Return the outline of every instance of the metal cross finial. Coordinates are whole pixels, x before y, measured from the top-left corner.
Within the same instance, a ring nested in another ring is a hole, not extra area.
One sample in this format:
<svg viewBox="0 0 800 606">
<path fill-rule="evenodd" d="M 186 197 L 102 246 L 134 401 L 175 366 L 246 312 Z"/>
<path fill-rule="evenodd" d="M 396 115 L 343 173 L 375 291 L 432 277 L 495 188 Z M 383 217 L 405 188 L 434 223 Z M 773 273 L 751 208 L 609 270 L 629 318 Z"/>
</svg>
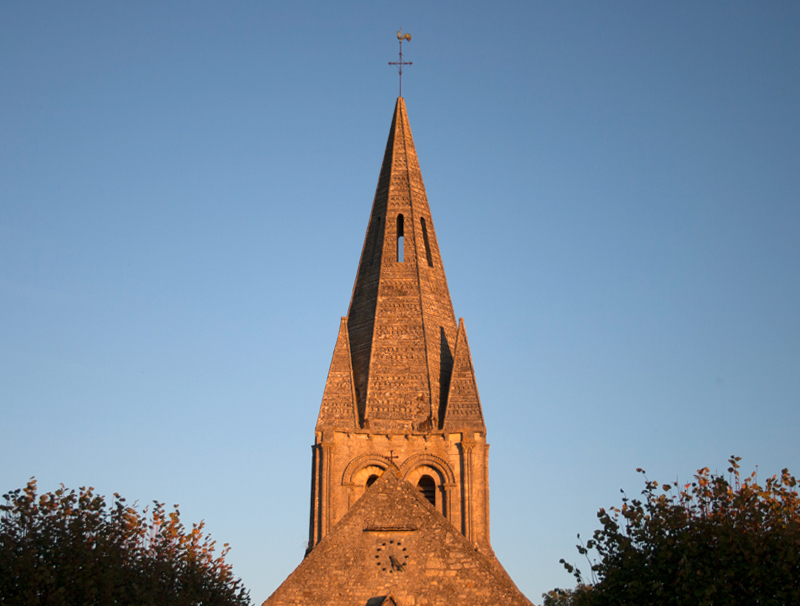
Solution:
<svg viewBox="0 0 800 606">
<path fill-rule="evenodd" d="M 402 97 L 402 81 L 403 67 L 406 65 L 412 65 L 412 62 L 407 62 L 403 61 L 402 45 L 403 41 L 411 41 L 411 36 L 409 33 L 403 34 L 402 29 L 396 33 L 399 43 L 399 60 L 396 62 L 389 62 L 389 65 L 397 66 L 399 75 L 399 96 Z"/>
</svg>

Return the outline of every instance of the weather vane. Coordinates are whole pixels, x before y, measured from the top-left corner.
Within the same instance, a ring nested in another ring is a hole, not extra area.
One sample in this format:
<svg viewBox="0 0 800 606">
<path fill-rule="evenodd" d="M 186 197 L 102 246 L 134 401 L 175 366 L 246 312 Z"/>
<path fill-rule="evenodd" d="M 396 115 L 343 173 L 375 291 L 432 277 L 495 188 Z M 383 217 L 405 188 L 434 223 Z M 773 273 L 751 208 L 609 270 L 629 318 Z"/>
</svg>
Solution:
<svg viewBox="0 0 800 606">
<path fill-rule="evenodd" d="M 407 62 L 403 61 L 402 45 L 403 41 L 411 41 L 411 36 L 409 33 L 403 34 L 402 29 L 396 33 L 399 43 L 399 60 L 396 62 L 389 62 L 389 65 L 397 66 L 399 75 L 399 96 L 402 97 L 402 81 L 403 67 L 407 65 L 412 65 L 412 62 Z"/>
</svg>

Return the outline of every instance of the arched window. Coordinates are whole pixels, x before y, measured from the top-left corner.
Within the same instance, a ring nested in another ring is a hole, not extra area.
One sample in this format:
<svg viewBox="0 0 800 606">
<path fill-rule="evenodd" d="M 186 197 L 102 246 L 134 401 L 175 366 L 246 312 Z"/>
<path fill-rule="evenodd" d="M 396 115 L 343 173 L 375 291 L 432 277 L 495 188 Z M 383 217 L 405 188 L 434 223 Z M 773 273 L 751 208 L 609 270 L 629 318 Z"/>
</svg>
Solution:
<svg viewBox="0 0 800 606">
<path fill-rule="evenodd" d="M 417 486 L 418 489 L 422 494 L 432 505 L 436 506 L 436 484 L 433 478 L 427 475 L 423 475 L 419 480 Z"/>
<path fill-rule="evenodd" d="M 397 215 L 397 262 L 401 263 L 404 262 L 404 219 L 402 214 Z"/>
<path fill-rule="evenodd" d="M 379 476 L 374 474 L 368 477 L 366 481 L 366 487 L 370 487 L 377 481 Z"/>
</svg>

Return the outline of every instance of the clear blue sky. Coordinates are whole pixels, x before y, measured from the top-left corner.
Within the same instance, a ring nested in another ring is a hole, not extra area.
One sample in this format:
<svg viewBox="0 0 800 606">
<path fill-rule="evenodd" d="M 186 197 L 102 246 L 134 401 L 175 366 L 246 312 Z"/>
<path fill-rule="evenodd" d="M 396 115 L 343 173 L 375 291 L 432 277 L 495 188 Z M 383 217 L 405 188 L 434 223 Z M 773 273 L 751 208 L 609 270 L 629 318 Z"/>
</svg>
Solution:
<svg viewBox="0 0 800 606">
<path fill-rule="evenodd" d="M 785 467 L 800 475 L 800 5 L 796 2 L 691 2 L 245 1 L 234 2 L 2 2 L 0 16 L 0 491 L 14 489 L 36 475 L 43 490 L 91 485 L 106 495 L 118 490 L 131 501 L 179 503 L 186 521 L 204 520 L 215 539 L 233 544 L 230 560 L 259 604 L 301 560 L 306 541 L 313 429 L 341 316 L 347 308 L 397 92 L 395 31 L 410 31 L 404 92 L 457 316 L 465 317 L 489 433 L 493 547 L 521 589 L 538 604 L 542 591 L 573 584 L 557 560 L 578 560 L 575 535 L 596 528 L 595 511 L 641 489 L 637 466 L 657 480 L 689 479 L 698 467 L 722 471 L 733 453 L 763 478 Z"/>
</svg>

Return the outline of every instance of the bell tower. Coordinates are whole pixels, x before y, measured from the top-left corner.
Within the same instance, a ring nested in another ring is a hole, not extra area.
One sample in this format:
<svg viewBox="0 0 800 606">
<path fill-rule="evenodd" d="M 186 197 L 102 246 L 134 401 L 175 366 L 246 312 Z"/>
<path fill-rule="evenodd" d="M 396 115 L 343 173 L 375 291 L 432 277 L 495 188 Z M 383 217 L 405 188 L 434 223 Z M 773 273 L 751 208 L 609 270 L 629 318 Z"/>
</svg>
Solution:
<svg viewBox="0 0 800 606">
<path fill-rule="evenodd" d="M 316 426 L 313 453 L 309 553 L 386 469 L 409 482 L 480 551 L 491 553 L 489 524 L 488 451 L 486 432 L 463 319 L 456 322 L 432 218 L 403 99 L 397 100 L 347 316 L 342 318 Z"/>
</svg>

